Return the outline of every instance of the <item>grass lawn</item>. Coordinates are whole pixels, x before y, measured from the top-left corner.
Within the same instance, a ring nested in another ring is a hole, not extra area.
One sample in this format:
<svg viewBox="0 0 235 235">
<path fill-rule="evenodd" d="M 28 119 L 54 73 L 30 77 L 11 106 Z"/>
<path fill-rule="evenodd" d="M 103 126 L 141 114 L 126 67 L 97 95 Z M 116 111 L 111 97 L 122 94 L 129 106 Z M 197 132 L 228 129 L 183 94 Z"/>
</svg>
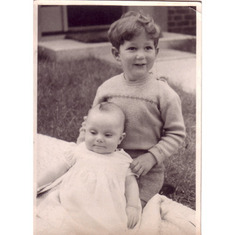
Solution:
<svg viewBox="0 0 235 235">
<path fill-rule="evenodd" d="M 98 86 L 109 78 L 121 72 L 119 67 L 104 61 L 93 58 L 89 58 L 76 61 L 56 62 L 50 61 L 44 58 L 39 58 L 38 63 L 38 85 L 37 90 L 38 94 L 37 107 L 37 129 L 38 133 L 47 135 L 68 141 L 76 141 L 79 134 L 79 129 L 82 121 L 92 103 Z M 195 168 L 196 114 L 196 104 L 195 95 L 184 92 L 180 87 L 176 87 L 171 84 L 181 98 L 182 104 L 183 114 L 185 122 L 187 134 L 186 140 L 177 153 L 165 161 L 166 169 L 165 182 L 174 185 L 176 189 L 175 193 L 169 196 L 174 200 L 195 209 Z"/>
</svg>

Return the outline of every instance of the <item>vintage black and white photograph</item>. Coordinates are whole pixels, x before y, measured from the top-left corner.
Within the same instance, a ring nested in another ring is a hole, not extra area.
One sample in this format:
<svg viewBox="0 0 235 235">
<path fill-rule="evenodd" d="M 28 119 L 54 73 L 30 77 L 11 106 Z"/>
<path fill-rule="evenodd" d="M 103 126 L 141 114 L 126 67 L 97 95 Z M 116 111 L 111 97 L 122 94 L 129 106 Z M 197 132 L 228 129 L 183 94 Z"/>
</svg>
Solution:
<svg viewBox="0 0 235 235">
<path fill-rule="evenodd" d="M 190 235 L 200 234 L 201 176 L 201 3 L 197 1 L 82 1 L 34 1 L 34 120 L 35 124 L 34 137 L 35 141 L 34 168 L 35 201 L 34 214 L 34 235 L 117 235 L 121 234 Z"/>
</svg>

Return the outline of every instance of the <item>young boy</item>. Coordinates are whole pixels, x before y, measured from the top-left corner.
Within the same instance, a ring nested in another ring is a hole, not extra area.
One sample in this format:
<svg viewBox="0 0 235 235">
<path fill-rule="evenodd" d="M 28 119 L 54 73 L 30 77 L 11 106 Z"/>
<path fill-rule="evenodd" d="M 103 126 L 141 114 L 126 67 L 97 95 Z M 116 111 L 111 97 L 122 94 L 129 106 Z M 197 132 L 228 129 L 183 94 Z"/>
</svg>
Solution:
<svg viewBox="0 0 235 235">
<path fill-rule="evenodd" d="M 156 79 L 150 71 L 154 64 L 158 51 L 157 47 L 160 34 L 160 30 L 151 18 L 135 12 L 127 12 L 118 20 L 112 24 L 108 32 L 109 39 L 112 45 L 112 53 L 114 57 L 122 66 L 123 73 L 113 77 L 102 84 L 98 89 L 93 104 L 94 105 L 104 101 L 109 101 L 117 104 L 122 109 L 125 114 L 127 119 L 126 130 L 126 137 L 120 145 L 134 160 L 131 165 L 132 171 L 139 176 L 138 182 L 140 190 L 140 196 L 143 206 L 147 203 L 150 198 L 160 191 L 164 180 L 164 166 L 163 161 L 177 151 L 185 136 L 185 128 L 181 108 L 181 102 L 176 92 L 172 90 L 164 80 L 160 79 Z M 77 142 L 82 141 L 82 130 L 81 132 Z"/>
</svg>

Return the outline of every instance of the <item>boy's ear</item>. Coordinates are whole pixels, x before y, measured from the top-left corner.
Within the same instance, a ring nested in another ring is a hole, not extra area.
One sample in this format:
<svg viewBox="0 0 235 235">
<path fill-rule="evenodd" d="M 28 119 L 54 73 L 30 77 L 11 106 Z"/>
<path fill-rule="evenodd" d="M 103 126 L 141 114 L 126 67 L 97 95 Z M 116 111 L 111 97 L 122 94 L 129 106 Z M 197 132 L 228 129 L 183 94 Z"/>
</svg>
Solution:
<svg viewBox="0 0 235 235">
<path fill-rule="evenodd" d="M 119 145 L 120 144 L 126 136 L 126 133 L 124 131 L 120 137 L 119 141 Z"/>
<path fill-rule="evenodd" d="M 117 48 L 113 47 L 112 48 L 111 50 L 113 55 L 116 60 L 120 62 L 120 57 L 119 50 Z"/>
</svg>

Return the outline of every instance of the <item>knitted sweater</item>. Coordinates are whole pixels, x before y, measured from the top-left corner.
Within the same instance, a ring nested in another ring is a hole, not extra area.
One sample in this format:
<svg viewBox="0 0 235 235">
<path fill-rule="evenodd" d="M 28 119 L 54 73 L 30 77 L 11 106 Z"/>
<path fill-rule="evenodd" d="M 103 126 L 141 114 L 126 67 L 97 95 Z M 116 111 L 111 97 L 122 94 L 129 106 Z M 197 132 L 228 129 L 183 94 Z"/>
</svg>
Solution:
<svg viewBox="0 0 235 235">
<path fill-rule="evenodd" d="M 104 82 L 98 89 L 93 104 L 94 105 L 104 101 L 109 101 L 118 104 L 126 115 L 126 137 L 121 143 L 120 147 L 126 150 L 146 150 L 152 153 L 155 157 L 158 163 L 161 164 L 165 158 L 171 155 L 178 150 L 179 144 L 184 140 L 185 134 L 185 128 L 182 114 L 180 98 L 172 88 L 163 80 L 154 78 L 150 73 L 149 77 L 141 81 L 129 81 L 125 80 L 123 74 L 119 74 Z"/>
</svg>

